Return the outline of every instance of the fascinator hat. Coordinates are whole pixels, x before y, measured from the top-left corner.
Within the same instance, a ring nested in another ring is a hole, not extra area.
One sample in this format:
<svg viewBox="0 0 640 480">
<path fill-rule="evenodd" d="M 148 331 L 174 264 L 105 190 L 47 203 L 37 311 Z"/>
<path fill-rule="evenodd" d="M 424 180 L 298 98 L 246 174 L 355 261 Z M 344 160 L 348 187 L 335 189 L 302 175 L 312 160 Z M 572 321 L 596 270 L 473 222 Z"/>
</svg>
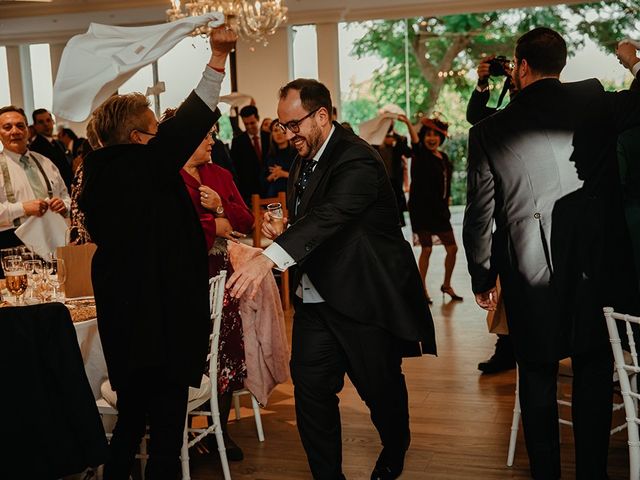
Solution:
<svg viewBox="0 0 640 480">
<path fill-rule="evenodd" d="M 430 129 L 443 135 L 448 138 L 448 132 L 449 124 L 442 119 L 442 115 L 438 112 L 434 112 L 434 114 L 431 118 L 427 117 L 422 117 L 420 120 L 421 124 L 428 129 Z"/>
</svg>

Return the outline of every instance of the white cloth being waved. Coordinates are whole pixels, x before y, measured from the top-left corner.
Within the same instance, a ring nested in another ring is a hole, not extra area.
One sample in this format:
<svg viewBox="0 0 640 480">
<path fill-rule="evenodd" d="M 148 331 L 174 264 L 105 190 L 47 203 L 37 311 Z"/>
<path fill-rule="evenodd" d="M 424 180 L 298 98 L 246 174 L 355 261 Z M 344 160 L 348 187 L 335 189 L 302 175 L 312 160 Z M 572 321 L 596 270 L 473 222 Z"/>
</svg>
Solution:
<svg viewBox="0 0 640 480">
<path fill-rule="evenodd" d="M 92 111 L 111 95 L 140 69 L 158 59 L 191 33 L 196 27 L 207 25 L 214 27 L 224 23 L 224 15 L 214 12 L 196 17 L 190 17 L 173 22 L 141 27 L 120 27 L 91 23 L 87 33 L 72 37 L 64 48 L 53 92 L 53 112 L 66 119 L 79 122 L 86 120 Z"/>
<path fill-rule="evenodd" d="M 25 214 L 22 202 L 36 199 L 26 174 L 19 162 L 21 155 L 5 150 L 0 155 L 5 157 L 16 203 L 12 203 L 7 200 L 3 174 L 0 174 L 0 232 L 15 228 L 13 221 L 19 217 L 23 222 L 28 218 Z M 52 161 L 38 153 L 27 150 L 26 154 L 35 157 L 41 165 L 51 185 L 53 197 L 58 197 L 63 201 L 68 211 L 71 203 L 70 197 L 59 171 Z M 42 174 L 38 172 L 42 183 L 46 184 Z"/>
</svg>

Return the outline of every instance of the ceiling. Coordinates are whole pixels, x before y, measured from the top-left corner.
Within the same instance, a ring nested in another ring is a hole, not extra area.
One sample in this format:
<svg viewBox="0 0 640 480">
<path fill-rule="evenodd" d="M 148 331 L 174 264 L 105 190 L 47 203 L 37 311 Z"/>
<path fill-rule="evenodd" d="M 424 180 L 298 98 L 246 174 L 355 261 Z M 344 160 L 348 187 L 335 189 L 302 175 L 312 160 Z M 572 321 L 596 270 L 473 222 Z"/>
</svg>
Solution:
<svg viewBox="0 0 640 480">
<path fill-rule="evenodd" d="M 134 25 L 165 22 L 169 0 L 53 0 L 49 3 L 29 2 L 18 0 L 0 0 L 0 45 L 66 40 L 72 35 L 86 31 L 90 22 L 118 25 Z M 514 7 L 533 6 L 561 3 L 576 3 L 580 0 L 561 2 L 554 0 L 332 0 L 284 0 L 289 9 L 289 24 L 319 23 L 387 18 L 402 18 L 426 15 L 441 15 L 454 13 L 488 11 Z"/>
</svg>

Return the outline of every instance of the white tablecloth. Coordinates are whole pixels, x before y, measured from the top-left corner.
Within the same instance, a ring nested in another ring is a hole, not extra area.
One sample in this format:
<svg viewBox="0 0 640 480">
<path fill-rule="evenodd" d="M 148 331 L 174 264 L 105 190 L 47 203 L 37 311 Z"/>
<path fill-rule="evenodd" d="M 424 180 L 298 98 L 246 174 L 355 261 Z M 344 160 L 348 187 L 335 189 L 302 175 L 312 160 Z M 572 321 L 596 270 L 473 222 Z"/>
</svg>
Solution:
<svg viewBox="0 0 640 480">
<path fill-rule="evenodd" d="M 97 325 L 97 319 L 93 319 L 74 323 L 79 344 L 87 376 L 93 393 L 96 400 L 101 397 L 100 388 L 102 382 L 108 378 L 107 370 L 99 335 Z"/>
</svg>

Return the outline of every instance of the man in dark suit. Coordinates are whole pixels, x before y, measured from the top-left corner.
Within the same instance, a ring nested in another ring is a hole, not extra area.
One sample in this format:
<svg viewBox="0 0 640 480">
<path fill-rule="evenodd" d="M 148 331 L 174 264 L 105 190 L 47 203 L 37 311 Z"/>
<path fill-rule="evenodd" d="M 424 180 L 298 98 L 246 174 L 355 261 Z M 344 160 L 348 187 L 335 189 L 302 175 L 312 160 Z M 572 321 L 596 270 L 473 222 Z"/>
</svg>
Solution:
<svg viewBox="0 0 640 480">
<path fill-rule="evenodd" d="M 117 395 L 118 419 L 110 445 L 111 458 L 105 467 L 104 480 L 129 478 L 137 449 L 148 422 L 152 438 L 145 478 L 176 479 L 180 472 L 179 454 L 182 444 L 189 385 L 199 387 L 206 362 L 211 324 L 209 312 L 207 247 L 200 223 L 179 171 L 219 118 L 217 106 L 227 55 L 235 45 L 236 35 L 231 30 L 215 29 L 210 35 L 211 57 L 199 84 L 171 118 L 159 124 L 142 93 L 112 96 L 93 112 L 92 122 L 103 147 L 88 155 L 84 162 L 84 184 L 78 205 L 85 215 L 87 229 L 97 247 L 92 263 L 92 278 L 98 315 L 98 325 L 111 384 Z M 120 207 L 122 202 L 128 206 L 125 213 Z"/>
<path fill-rule="evenodd" d="M 490 69 L 491 61 L 496 57 L 492 55 L 482 59 L 478 65 L 477 70 L 478 79 L 476 88 L 473 90 L 467 106 L 466 114 L 466 118 L 469 123 L 473 125 L 488 117 L 496 112 L 499 108 L 487 106 L 490 96 L 489 80 L 490 76 Z M 478 369 L 485 374 L 490 374 L 497 373 L 515 368 L 516 364 L 511 338 L 508 334 L 497 334 L 497 339 L 493 355 L 489 359 L 478 364 Z M 510 96 L 514 95 L 515 89 L 511 80 Z M 507 73 L 511 74 L 510 67 Z"/>
<path fill-rule="evenodd" d="M 251 104 L 240 109 L 240 116 L 245 127 L 245 132 L 233 138 L 231 148 L 231 157 L 234 164 L 238 180 L 238 188 L 246 203 L 250 204 L 251 194 L 262 194 L 261 180 L 263 173 L 265 160 L 269 150 L 270 134 L 260 130 L 259 116 L 257 108 Z"/>
<path fill-rule="evenodd" d="M 261 280 L 275 265 L 281 270 L 296 265 L 292 285 L 296 294 L 291 366 L 295 392 L 297 423 L 313 476 L 317 479 L 343 479 L 341 463 L 341 430 L 337 393 L 342 389 L 345 371 L 372 412 L 370 416 L 381 437 L 383 448 L 372 474 L 371 479 L 396 479 L 402 471 L 405 453 L 410 441 L 407 390 L 401 370 L 402 357 L 436 352 L 433 324 L 411 246 L 404 239 L 400 229 L 394 193 L 381 159 L 373 147 L 331 120 L 332 105 L 328 89 L 316 80 L 298 79 L 281 88 L 278 112 L 281 128 L 298 153 L 289 178 L 288 206 L 291 216 L 289 229 L 278 235 L 267 213 L 262 233 L 276 240 L 264 253 L 236 271 L 228 283 L 237 298 L 247 291 L 253 296 Z"/>
<path fill-rule="evenodd" d="M 71 192 L 71 184 L 73 177 L 70 163 L 67 158 L 64 145 L 53 137 L 54 122 L 50 113 L 45 109 L 35 109 L 32 115 L 33 123 L 37 135 L 30 144 L 30 149 L 43 155 L 51 160 L 59 170 L 68 191 Z"/>
<path fill-rule="evenodd" d="M 507 107 L 475 125 L 469 134 L 468 188 L 463 237 L 477 304 L 488 310 L 495 309 L 495 276 L 500 275 L 509 327 L 519 368 L 519 390 L 524 432 L 532 476 L 536 479 L 560 479 L 560 459 L 556 383 L 559 359 L 571 356 L 574 376 L 572 412 L 576 450 L 576 475 L 578 479 L 605 479 L 612 401 L 612 358 L 600 305 L 590 305 L 590 310 L 575 311 L 574 297 L 558 294 L 558 270 L 573 253 L 552 256 L 552 244 L 567 238 L 566 217 L 560 222 L 556 221 L 555 203 L 576 193 L 584 182 L 596 179 L 585 166 L 615 165 L 615 140 L 618 132 L 640 122 L 640 96 L 630 92 L 606 93 L 597 79 L 570 84 L 560 84 L 559 76 L 566 62 L 566 44 L 559 34 L 547 28 L 537 28 L 521 36 L 516 45 L 513 78 L 519 93 Z M 580 250 L 589 239 L 578 235 L 571 237 L 570 248 Z M 588 148 L 584 148 L 584 130 L 597 129 Z M 607 303 L 610 299 L 594 290 L 593 297 Z M 625 250 L 625 243 L 621 239 L 616 249 Z M 592 272 L 581 269 L 580 274 L 587 278 Z M 598 213 L 589 209 L 582 217 Z M 607 188 L 604 195 L 616 194 Z"/>
</svg>

